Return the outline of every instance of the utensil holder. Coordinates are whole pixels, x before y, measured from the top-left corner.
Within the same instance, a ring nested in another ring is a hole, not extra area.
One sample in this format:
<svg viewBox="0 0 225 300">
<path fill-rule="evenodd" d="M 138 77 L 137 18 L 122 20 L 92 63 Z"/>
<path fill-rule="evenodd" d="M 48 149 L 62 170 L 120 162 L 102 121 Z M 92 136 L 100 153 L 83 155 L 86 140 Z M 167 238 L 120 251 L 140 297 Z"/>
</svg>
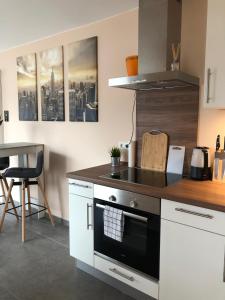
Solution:
<svg viewBox="0 0 225 300">
<path fill-rule="evenodd" d="M 221 152 L 215 152 L 215 155 L 213 167 L 213 181 L 225 182 L 225 152 L 223 151 Z"/>
<path fill-rule="evenodd" d="M 136 149 L 136 141 L 131 141 L 131 142 L 128 147 L 128 167 L 132 168 L 135 167 L 135 163 Z"/>
</svg>

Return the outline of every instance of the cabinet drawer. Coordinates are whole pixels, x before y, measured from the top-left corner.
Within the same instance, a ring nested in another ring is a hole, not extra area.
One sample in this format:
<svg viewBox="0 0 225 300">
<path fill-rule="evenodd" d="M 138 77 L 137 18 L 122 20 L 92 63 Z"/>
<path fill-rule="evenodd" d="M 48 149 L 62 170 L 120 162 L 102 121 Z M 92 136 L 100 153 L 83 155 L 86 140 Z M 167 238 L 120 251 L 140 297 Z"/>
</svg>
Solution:
<svg viewBox="0 0 225 300">
<path fill-rule="evenodd" d="M 189 205 L 168 200 L 162 198 L 161 207 L 161 218 L 169 220 L 179 223 L 187 225 L 208 231 L 223 235 L 225 236 L 225 213 L 212 210 L 195 206 Z"/>
<path fill-rule="evenodd" d="M 102 258 L 96 255 L 94 255 L 94 264 L 95 268 L 103 272 L 132 287 L 156 299 L 158 299 L 158 283 L 155 281 L 151 281 L 151 280 L 139 275 L 138 274 L 119 265 Z"/>
<path fill-rule="evenodd" d="M 74 194 L 88 198 L 93 198 L 93 183 L 78 180 L 70 179 L 69 180 L 69 192 L 70 194 Z"/>
</svg>

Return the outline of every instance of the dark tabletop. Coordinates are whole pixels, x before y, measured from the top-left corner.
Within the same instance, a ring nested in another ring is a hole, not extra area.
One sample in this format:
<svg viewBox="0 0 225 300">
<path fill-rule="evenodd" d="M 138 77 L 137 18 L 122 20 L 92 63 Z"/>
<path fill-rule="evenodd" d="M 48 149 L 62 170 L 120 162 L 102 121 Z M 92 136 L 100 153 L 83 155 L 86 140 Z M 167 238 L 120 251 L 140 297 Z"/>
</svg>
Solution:
<svg viewBox="0 0 225 300">
<path fill-rule="evenodd" d="M 166 199 L 197 206 L 212 209 L 219 211 L 225 212 L 225 184 L 223 183 L 208 181 L 196 181 L 188 179 L 182 179 L 175 183 L 165 187 L 153 187 L 145 185 L 137 184 L 109 179 L 102 177 L 104 175 L 111 173 L 112 169 L 111 165 L 109 164 L 81 170 L 73 172 L 67 173 L 67 178 L 68 178 L 86 181 L 115 188 L 129 191 L 142 194 Z M 118 169 L 119 170 L 126 168 L 126 165 L 122 164 Z"/>
</svg>

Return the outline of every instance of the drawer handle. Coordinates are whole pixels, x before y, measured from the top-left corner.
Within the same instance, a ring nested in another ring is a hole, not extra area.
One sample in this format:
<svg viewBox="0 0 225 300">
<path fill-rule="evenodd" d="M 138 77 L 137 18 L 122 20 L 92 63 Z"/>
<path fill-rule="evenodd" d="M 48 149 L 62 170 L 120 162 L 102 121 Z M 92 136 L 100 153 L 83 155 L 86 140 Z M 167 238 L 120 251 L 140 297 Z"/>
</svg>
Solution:
<svg viewBox="0 0 225 300">
<path fill-rule="evenodd" d="M 225 250 L 224 252 L 224 264 L 223 277 L 223 281 L 225 284 Z"/>
<path fill-rule="evenodd" d="M 213 216 L 208 214 L 204 214 L 188 210 L 181 208 L 175 208 L 176 211 L 189 214 L 205 218 L 209 219 L 213 219 L 214 218 Z"/>
<path fill-rule="evenodd" d="M 134 281 L 134 277 L 126 275 L 127 274 L 124 274 L 115 268 L 109 268 L 109 270 L 113 273 L 122 277 L 132 282 Z"/>
<path fill-rule="evenodd" d="M 91 227 L 92 229 L 92 224 L 89 222 L 90 218 L 89 211 L 90 207 L 92 210 L 92 205 L 89 205 L 87 202 L 87 229 L 88 231 Z"/>
<path fill-rule="evenodd" d="M 91 188 L 91 186 L 79 184 L 77 183 L 70 183 L 70 185 L 73 185 L 78 187 L 87 188 Z"/>
</svg>

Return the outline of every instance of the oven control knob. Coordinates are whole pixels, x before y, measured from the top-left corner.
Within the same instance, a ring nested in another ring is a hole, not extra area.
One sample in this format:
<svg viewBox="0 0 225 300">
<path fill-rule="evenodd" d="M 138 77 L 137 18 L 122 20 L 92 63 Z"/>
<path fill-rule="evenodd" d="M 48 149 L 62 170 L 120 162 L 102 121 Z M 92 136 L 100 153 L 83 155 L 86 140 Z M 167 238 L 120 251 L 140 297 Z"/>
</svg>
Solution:
<svg viewBox="0 0 225 300">
<path fill-rule="evenodd" d="M 130 202 L 130 207 L 134 208 L 137 207 L 137 202 L 133 200 L 131 201 Z"/>
<path fill-rule="evenodd" d="M 116 202 L 117 199 L 116 198 L 114 195 L 111 195 L 109 198 L 110 201 L 115 202 Z"/>
</svg>

